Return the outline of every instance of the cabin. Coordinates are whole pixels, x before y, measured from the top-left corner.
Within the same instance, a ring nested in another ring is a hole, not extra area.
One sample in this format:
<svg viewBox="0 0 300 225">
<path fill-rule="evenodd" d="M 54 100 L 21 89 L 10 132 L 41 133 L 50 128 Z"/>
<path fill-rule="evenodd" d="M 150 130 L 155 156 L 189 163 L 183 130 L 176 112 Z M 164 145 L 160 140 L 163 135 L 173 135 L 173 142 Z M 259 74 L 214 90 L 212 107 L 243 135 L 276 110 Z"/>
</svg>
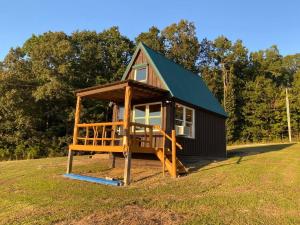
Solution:
<svg viewBox="0 0 300 225">
<path fill-rule="evenodd" d="M 226 157 L 226 132 L 225 123 L 227 115 L 223 108 L 205 84 L 200 75 L 187 70 L 144 44 L 140 42 L 123 76 L 121 81 L 83 89 L 76 91 L 77 100 L 76 107 L 73 143 L 69 147 L 69 151 L 67 173 L 71 173 L 73 155 L 73 151 L 85 151 L 119 153 L 123 153 L 125 159 L 124 172 L 124 184 L 128 185 L 130 181 L 130 173 L 132 153 L 140 153 L 155 154 L 162 163 L 163 171 L 168 171 L 172 177 L 176 177 L 181 173 L 188 172 L 180 159 L 185 156 L 220 158 Z M 112 108 L 112 121 L 100 123 L 80 123 L 81 101 L 84 99 L 96 99 L 111 102 Z"/>
</svg>

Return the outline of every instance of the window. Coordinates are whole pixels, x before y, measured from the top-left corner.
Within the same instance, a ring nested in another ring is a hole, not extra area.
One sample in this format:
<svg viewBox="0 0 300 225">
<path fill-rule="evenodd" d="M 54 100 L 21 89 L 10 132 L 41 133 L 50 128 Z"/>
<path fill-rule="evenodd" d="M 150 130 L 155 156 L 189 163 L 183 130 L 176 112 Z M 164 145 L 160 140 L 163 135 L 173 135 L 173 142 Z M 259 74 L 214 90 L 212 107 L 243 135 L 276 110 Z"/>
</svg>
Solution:
<svg viewBox="0 0 300 225">
<path fill-rule="evenodd" d="M 186 134 L 185 136 L 192 138 L 194 138 L 194 110 L 192 109 L 179 104 L 176 104 L 175 109 L 175 125 L 178 126 L 183 126 L 185 129 L 184 133 Z"/>
<path fill-rule="evenodd" d="M 134 80 L 142 82 L 146 82 L 147 80 L 147 68 L 145 65 L 144 67 L 140 67 L 135 69 L 135 73 Z"/>
<path fill-rule="evenodd" d="M 161 103 L 153 103 L 149 104 L 137 105 L 133 107 L 133 121 L 137 123 L 148 124 L 153 125 L 157 125 L 161 126 L 162 122 L 162 110 Z"/>
<path fill-rule="evenodd" d="M 133 121 L 137 123 L 146 124 L 146 105 L 142 105 L 138 106 L 135 106 L 134 109 L 134 116 Z"/>
<path fill-rule="evenodd" d="M 119 106 L 118 115 L 118 121 L 123 121 L 124 119 L 124 106 Z"/>
</svg>

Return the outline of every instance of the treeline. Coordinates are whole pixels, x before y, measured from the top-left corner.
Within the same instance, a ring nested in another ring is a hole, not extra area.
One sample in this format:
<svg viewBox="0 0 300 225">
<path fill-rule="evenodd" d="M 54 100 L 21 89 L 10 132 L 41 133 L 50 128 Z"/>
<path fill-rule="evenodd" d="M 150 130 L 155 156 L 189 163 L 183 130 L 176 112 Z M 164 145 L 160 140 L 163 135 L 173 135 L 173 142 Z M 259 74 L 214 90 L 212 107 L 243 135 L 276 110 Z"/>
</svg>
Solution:
<svg viewBox="0 0 300 225">
<path fill-rule="evenodd" d="M 196 73 L 200 73 L 209 87 L 225 108 L 229 116 L 227 123 L 227 139 L 229 143 L 242 142 L 280 141 L 287 139 L 287 129 L 285 99 L 285 87 L 289 90 L 293 138 L 299 138 L 300 126 L 300 54 L 283 57 L 276 46 L 256 52 L 249 52 L 240 39 L 233 42 L 222 36 L 212 40 L 198 40 L 194 23 L 183 20 L 176 24 L 172 24 L 161 30 L 153 26 L 146 32 L 142 33 L 133 41 L 121 34 L 117 27 L 113 27 L 102 32 L 86 31 L 77 31 L 69 35 L 62 32 L 48 32 L 38 36 L 34 35 L 26 41 L 22 47 L 12 48 L 0 65 L 0 159 L 20 159 L 64 155 L 72 137 L 75 101 L 74 90 L 91 86 L 119 80 L 128 64 L 138 42 L 142 41 L 150 47 L 164 54 L 171 59 Z M 109 119 L 110 106 L 106 103 L 99 101 L 96 105 L 86 101 L 82 117 L 87 121 L 104 121 Z"/>
</svg>

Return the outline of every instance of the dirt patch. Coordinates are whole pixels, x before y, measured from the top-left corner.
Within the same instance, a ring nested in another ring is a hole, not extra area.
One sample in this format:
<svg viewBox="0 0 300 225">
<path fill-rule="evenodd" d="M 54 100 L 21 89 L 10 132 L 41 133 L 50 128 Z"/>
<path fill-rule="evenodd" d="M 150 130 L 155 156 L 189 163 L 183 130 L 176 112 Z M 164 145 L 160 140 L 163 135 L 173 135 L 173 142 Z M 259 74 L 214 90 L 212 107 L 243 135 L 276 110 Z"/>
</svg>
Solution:
<svg viewBox="0 0 300 225">
<path fill-rule="evenodd" d="M 134 225 L 145 225 L 143 224 L 152 225 L 156 225 L 160 224 L 164 225 L 179 224 L 183 224 L 184 216 L 177 213 L 172 212 L 168 211 L 162 211 L 151 209 L 141 208 L 143 207 L 129 205 L 124 207 L 123 209 L 119 209 L 112 212 L 106 213 L 95 213 L 86 217 L 85 217 L 78 221 L 72 222 L 69 224 L 76 225 L 96 225 L 100 224 L 111 225 L 129 225 L 127 224 Z"/>
</svg>

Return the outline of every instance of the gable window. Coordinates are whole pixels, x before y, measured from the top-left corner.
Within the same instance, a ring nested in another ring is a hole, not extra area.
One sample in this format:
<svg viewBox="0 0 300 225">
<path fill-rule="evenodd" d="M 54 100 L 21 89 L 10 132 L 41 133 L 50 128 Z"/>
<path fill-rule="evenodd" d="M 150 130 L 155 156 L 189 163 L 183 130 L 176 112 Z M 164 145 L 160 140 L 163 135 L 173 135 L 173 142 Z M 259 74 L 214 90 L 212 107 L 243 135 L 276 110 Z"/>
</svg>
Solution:
<svg viewBox="0 0 300 225">
<path fill-rule="evenodd" d="M 137 123 L 153 125 L 157 125 L 161 126 L 162 124 L 162 107 L 161 103 L 149 103 L 151 104 L 135 105 L 133 108 L 133 121 Z"/>
<path fill-rule="evenodd" d="M 190 138 L 194 138 L 194 120 L 195 122 L 194 115 L 194 109 L 178 104 L 176 104 L 175 107 L 175 126 L 177 135 L 181 136 L 185 136 Z"/>
<path fill-rule="evenodd" d="M 132 68 L 136 69 L 135 70 L 134 75 L 134 80 L 141 82 L 147 82 L 147 65 L 141 64 L 143 65 L 138 65 Z"/>
</svg>

